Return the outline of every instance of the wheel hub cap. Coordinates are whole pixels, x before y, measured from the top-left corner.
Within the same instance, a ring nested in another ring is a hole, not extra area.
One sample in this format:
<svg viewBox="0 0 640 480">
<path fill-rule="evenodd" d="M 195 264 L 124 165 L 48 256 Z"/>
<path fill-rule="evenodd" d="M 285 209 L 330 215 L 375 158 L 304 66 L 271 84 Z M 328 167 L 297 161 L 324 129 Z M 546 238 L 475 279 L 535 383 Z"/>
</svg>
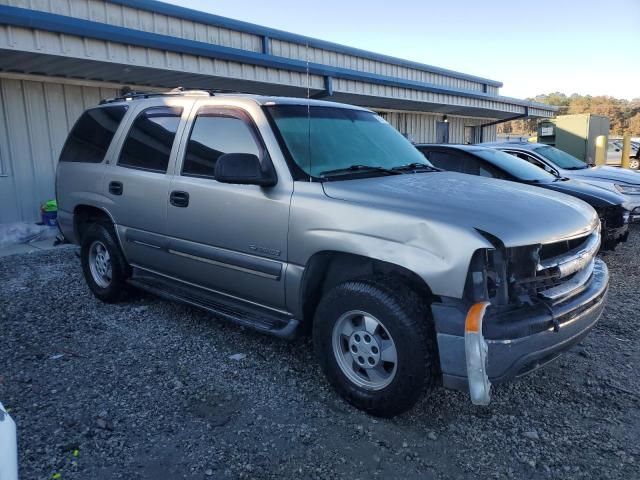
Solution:
<svg viewBox="0 0 640 480">
<path fill-rule="evenodd" d="M 364 368 L 372 368 L 378 365 L 380 358 L 380 347 L 376 338 L 370 335 L 367 331 L 359 330 L 352 334 L 349 339 L 349 348 L 354 362 Z"/>
<path fill-rule="evenodd" d="M 370 390 L 380 390 L 390 384 L 394 378 L 397 370 L 397 352 L 395 344 L 389 332 L 380 320 L 365 311 L 351 311 L 342 315 L 334 325 L 332 339 L 333 351 L 338 365 L 344 375 L 352 382 L 358 386 Z"/>
<path fill-rule="evenodd" d="M 112 279 L 112 270 L 109 252 L 103 243 L 99 241 L 95 241 L 91 246 L 89 252 L 89 267 L 93 278 L 97 285 L 103 288 L 109 287 Z"/>
</svg>

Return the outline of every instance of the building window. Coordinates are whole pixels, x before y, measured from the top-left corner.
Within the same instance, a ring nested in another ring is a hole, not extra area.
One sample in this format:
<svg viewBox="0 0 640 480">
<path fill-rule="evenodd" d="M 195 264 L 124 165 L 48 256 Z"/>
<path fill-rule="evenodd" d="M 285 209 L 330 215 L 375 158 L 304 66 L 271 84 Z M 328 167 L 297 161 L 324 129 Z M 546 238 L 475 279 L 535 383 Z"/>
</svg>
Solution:
<svg viewBox="0 0 640 480">
<path fill-rule="evenodd" d="M 103 161 L 110 144 L 127 110 L 127 106 L 122 105 L 91 109 L 84 112 L 75 124 L 68 137 L 62 150 L 60 157 L 60 162 L 76 162 L 99 163 Z"/>
<path fill-rule="evenodd" d="M 122 149 L 118 163 L 121 166 L 155 172 L 166 173 L 173 145 L 182 114 L 182 107 L 152 107 L 141 112 L 135 120 L 128 134 Z"/>
<path fill-rule="evenodd" d="M 222 114 L 199 114 L 194 123 L 188 143 L 182 171 L 182 175 L 214 178 L 215 168 L 217 160 L 221 155 L 228 153 L 243 153 L 252 154 L 260 157 L 261 150 L 251 128 L 243 119 Z"/>
</svg>

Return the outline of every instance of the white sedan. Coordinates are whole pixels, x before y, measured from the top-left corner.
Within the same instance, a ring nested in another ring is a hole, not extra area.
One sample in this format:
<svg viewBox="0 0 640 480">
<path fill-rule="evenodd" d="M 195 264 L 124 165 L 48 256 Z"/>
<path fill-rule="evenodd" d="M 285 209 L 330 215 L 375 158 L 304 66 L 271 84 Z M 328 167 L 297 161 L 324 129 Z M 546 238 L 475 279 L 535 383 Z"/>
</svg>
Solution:
<svg viewBox="0 0 640 480">
<path fill-rule="evenodd" d="M 17 447 L 16 426 L 13 420 L 6 411 L 1 402 L 0 405 L 0 480 L 18 480 Z"/>
</svg>

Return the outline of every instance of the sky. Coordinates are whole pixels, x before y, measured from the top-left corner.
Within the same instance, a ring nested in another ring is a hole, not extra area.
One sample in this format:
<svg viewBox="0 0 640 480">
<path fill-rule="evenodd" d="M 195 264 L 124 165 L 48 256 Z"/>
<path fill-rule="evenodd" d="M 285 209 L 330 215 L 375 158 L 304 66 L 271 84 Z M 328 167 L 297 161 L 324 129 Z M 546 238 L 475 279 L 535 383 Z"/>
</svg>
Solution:
<svg viewBox="0 0 640 480">
<path fill-rule="evenodd" d="M 503 82 L 502 95 L 525 98 L 544 93 L 556 92 L 611 96 L 629 99 L 640 98 L 640 0 L 540 0 L 530 1 L 508 0 L 369 0 L 365 1 L 331 0 L 315 1 L 301 0 L 164 0 L 173 4 L 270 27 L 496 80 Z"/>
</svg>

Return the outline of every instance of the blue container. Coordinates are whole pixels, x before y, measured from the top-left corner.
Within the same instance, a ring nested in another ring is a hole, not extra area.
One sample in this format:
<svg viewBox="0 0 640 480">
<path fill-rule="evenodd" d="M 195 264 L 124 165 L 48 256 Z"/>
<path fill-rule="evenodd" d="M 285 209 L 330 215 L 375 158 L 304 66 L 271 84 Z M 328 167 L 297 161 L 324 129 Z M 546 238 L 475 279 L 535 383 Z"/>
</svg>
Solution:
<svg viewBox="0 0 640 480">
<path fill-rule="evenodd" d="M 42 222 L 43 224 L 48 226 L 55 227 L 57 226 L 57 213 L 56 211 L 50 212 L 44 212 L 43 210 L 42 215 Z"/>
</svg>

